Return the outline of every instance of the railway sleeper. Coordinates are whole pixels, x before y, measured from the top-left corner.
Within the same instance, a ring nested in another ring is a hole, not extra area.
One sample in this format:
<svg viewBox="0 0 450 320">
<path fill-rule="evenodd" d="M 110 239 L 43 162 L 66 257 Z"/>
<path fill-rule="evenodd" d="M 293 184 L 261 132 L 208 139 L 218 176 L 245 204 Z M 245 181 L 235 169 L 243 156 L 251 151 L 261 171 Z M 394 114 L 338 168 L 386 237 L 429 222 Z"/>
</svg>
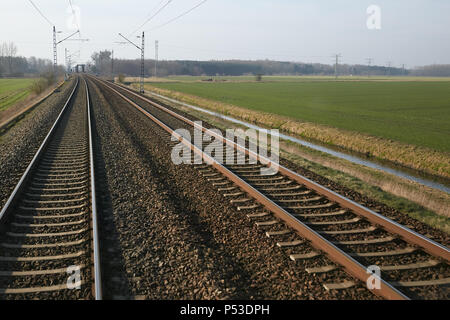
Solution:
<svg viewBox="0 0 450 320">
<path fill-rule="evenodd" d="M 442 279 L 427 280 L 421 281 L 407 281 L 391 282 L 392 285 L 398 287 L 414 287 L 435 286 L 439 286 L 450 285 L 450 278 L 446 278 Z"/>
<path fill-rule="evenodd" d="M 327 265 L 325 266 L 319 267 L 305 268 L 305 271 L 310 274 L 318 274 L 325 273 L 337 270 L 339 269 L 339 267 L 335 265 Z"/>
<path fill-rule="evenodd" d="M 292 254 L 288 257 L 293 261 L 304 260 L 312 259 L 316 257 L 321 256 L 321 253 L 315 251 L 311 251 L 311 252 L 303 254 Z"/>
<path fill-rule="evenodd" d="M 56 291 L 69 290 L 66 283 L 63 284 L 50 286 L 41 287 L 19 288 L 8 288 L 4 289 L 0 288 L 0 294 L 23 294 L 36 293 L 49 292 Z M 81 280 L 74 284 L 73 285 L 74 287 L 83 286 L 85 281 Z"/>
<path fill-rule="evenodd" d="M 414 252 L 418 250 L 416 249 L 418 248 L 408 247 L 407 248 L 395 250 L 378 252 L 360 252 L 362 253 L 356 252 L 348 253 L 348 255 L 355 257 L 376 257 L 391 256 L 409 254 Z"/>
<path fill-rule="evenodd" d="M 78 225 L 86 222 L 87 221 L 86 219 L 82 219 L 77 221 L 60 223 L 50 223 L 34 224 L 26 223 L 28 224 L 22 223 L 18 223 L 14 222 L 10 224 L 16 227 L 27 227 L 31 228 L 48 227 L 58 227 L 69 226 Z"/>
<path fill-rule="evenodd" d="M 11 249 L 36 249 L 49 248 L 68 247 L 81 245 L 89 240 L 88 238 L 84 238 L 76 241 L 66 242 L 49 243 L 41 244 L 19 244 L 5 243 L 1 243 L 0 246 Z"/>
<path fill-rule="evenodd" d="M 361 221 L 362 219 L 359 217 L 358 217 L 351 219 L 347 220 L 335 221 L 329 221 L 311 222 L 304 222 L 305 224 L 310 225 L 318 225 L 322 226 L 331 225 L 339 225 L 356 223 Z"/>
<path fill-rule="evenodd" d="M 333 283 L 328 283 L 323 285 L 323 286 L 327 291 L 336 290 L 342 290 L 351 288 L 357 285 L 356 284 L 356 283 L 352 281 L 343 281 L 345 282 Z"/>
</svg>

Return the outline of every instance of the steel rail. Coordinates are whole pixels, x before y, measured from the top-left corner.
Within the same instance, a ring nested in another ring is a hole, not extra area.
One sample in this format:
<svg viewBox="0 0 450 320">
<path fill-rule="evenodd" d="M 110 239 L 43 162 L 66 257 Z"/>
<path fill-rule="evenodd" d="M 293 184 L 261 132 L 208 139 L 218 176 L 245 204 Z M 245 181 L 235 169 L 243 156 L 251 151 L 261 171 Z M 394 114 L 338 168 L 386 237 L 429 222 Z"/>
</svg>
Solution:
<svg viewBox="0 0 450 320">
<path fill-rule="evenodd" d="M 91 186 L 91 199 L 92 221 L 92 228 L 93 250 L 93 257 L 95 297 L 96 300 L 102 300 L 101 270 L 99 241 L 98 222 L 96 196 L 94 160 L 93 140 L 91 119 L 92 115 L 90 100 L 90 96 L 88 87 L 86 79 L 84 80 L 85 84 L 87 100 L 88 118 L 89 142 L 90 174 L 91 178 L 90 182 Z"/>
<path fill-rule="evenodd" d="M 167 132 L 177 138 L 178 140 L 204 159 L 206 163 L 212 166 L 250 195 L 257 201 L 264 206 L 296 231 L 303 237 L 309 240 L 314 247 L 326 253 L 331 259 L 343 267 L 349 274 L 366 283 L 372 274 L 367 272 L 367 269 L 349 255 L 334 245 L 319 234 L 297 219 L 285 210 L 272 201 L 259 191 L 243 180 L 231 171 L 179 134 L 159 119 L 125 96 L 107 84 L 103 83 L 107 87 L 131 105 L 137 109 Z M 391 300 L 408 300 L 409 298 L 383 279 L 380 279 L 380 289 L 368 289 L 375 294 Z"/>
<path fill-rule="evenodd" d="M 95 300 L 102 300 L 101 272 L 99 244 L 97 209 L 95 187 L 94 152 L 93 145 L 92 125 L 91 120 L 92 115 L 89 92 L 86 80 L 84 80 L 86 89 L 87 101 L 87 107 L 88 131 L 89 141 L 90 177 L 92 224 L 92 256 L 94 280 L 93 288 Z M 30 178 L 31 174 L 42 157 L 47 146 L 50 142 L 67 109 L 70 102 L 74 99 L 76 90 L 79 88 L 81 80 L 78 78 L 75 86 L 65 104 L 44 140 L 13 191 L 2 209 L 0 213 L 0 229 L 5 226 L 14 206 L 19 199 L 22 192 Z"/>
<path fill-rule="evenodd" d="M 450 252 L 449 248 L 426 237 L 386 217 L 339 194 L 289 169 L 238 144 L 206 128 L 201 127 L 202 131 L 209 135 L 221 140 L 228 145 L 243 152 L 247 155 L 263 163 L 279 168 L 280 173 L 309 188 L 337 203 L 343 207 L 351 210 L 367 219 L 373 223 L 383 227 L 386 230 L 402 237 L 408 242 L 416 245 L 432 255 L 437 256 L 450 263 Z M 114 84 L 116 86 L 151 104 L 161 110 L 166 112 L 184 122 L 198 129 L 194 122 L 159 104 L 122 86 Z"/>
</svg>

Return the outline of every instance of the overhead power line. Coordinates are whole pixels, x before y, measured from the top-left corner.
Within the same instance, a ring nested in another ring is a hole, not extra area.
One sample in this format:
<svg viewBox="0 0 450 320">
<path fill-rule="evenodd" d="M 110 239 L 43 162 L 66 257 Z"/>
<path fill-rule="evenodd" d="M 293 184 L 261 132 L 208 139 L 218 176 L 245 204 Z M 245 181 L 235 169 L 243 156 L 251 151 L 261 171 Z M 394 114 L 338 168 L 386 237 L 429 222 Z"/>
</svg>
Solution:
<svg viewBox="0 0 450 320">
<path fill-rule="evenodd" d="M 188 14 L 205 3 L 208 0 L 204 0 L 202 1 L 190 9 L 172 19 L 150 30 L 151 31 L 161 28 L 171 23 Z"/>
<path fill-rule="evenodd" d="M 133 35 L 134 33 L 140 29 L 149 22 L 157 15 L 169 5 L 173 0 L 168 0 L 163 6 L 152 15 L 142 24 L 131 33 L 130 34 L 129 36 Z M 161 1 L 156 8 L 160 5 L 162 1 Z"/>
<path fill-rule="evenodd" d="M 161 6 L 161 4 L 166 0 L 163 0 L 159 1 L 159 2 L 155 7 L 154 6 L 147 16 L 149 17 L 155 10 Z M 137 29 L 128 35 L 129 37 L 135 33 L 139 28 L 135 28 Z"/>
<path fill-rule="evenodd" d="M 341 54 L 336 54 L 335 57 L 336 60 L 335 65 L 335 78 L 337 81 L 338 77 L 338 70 L 339 58 L 343 57 L 342 56 Z"/>
<path fill-rule="evenodd" d="M 72 11 L 73 17 L 73 18 L 75 21 L 78 31 L 80 31 L 80 27 L 78 23 L 78 19 L 77 19 L 75 11 L 73 7 L 72 1 L 70 0 L 69 1 L 69 3 Z M 81 32 L 79 32 L 79 36 L 81 39 Z"/>
<path fill-rule="evenodd" d="M 148 16 L 152 15 L 150 14 L 162 5 L 161 4 L 166 0 L 161 0 L 150 12 L 148 15 Z"/>
<path fill-rule="evenodd" d="M 29 0 L 29 1 L 33 7 L 37 10 L 40 15 L 52 26 L 54 25 L 42 12 L 34 3 L 32 0 Z"/>
</svg>

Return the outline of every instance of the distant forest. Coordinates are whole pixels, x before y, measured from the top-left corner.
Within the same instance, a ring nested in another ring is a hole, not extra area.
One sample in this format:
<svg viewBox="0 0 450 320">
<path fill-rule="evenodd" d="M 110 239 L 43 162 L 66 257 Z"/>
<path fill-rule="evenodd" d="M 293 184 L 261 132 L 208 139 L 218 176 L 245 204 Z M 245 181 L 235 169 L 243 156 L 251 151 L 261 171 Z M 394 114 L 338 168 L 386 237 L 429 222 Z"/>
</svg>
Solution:
<svg viewBox="0 0 450 320">
<path fill-rule="evenodd" d="M 157 61 L 156 76 L 161 77 L 172 75 L 213 76 L 269 75 L 334 75 L 336 66 L 316 63 L 306 63 L 284 62 L 265 60 L 254 61 L 232 60 L 218 61 L 214 60 L 208 61 L 185 61 L 181 60 L 171 61 Z M 440 65 L 426 66 L 411 70 L 401 68 L 381 66 L 353 65 L 342 64 L 338 66 L 338 74 L 360 76 L 368 75 L 379 76 L 399 76 L 403 75 L 408 76 L 429 76 L 438 77 L 450 76 L 450 65 Z M 103 75 L 122 74 L 129 76 L 140 76 L 140 59 L 131 60 L 117 59 L 111 62 L 111 51 L 101 51 L 92 55 L 92 61 L 90 67 L 92 72 Z M 155 76 L 155 60 L 145 60 L 145 76 Z"/>
<path fill-rule="evenodd" d="M 163 77 L 171 75 L 214 76 L 271 75 L 334 75 L 336 66 L 316 63 L 284 62 L 265 60 L 254 61 L 232 60 L 218 61 L 214 60 L 208 61 L 185 61 L 181 60 L 157 62 L 156 76 Z M 17 48 L 14 43 L 0 43 L 0 77 L 11 77 L 38 76 L 52 69 L 52 61 L 48 59 L 43 59 L 32 57 L 28 58 L 17 56 Z M 345 75 L 364 76 L 369 74 L 375 76 L 408 76 L 450 77 L 450 65 L 433 65 L 415 68 L 411 70 L 393 67 L 389 68 L 384 66 L 350 65 L 344 64 L 338 66 L 338 75 Z M 92 72 L 107 76 L 114 74 L 123 74 L 129 76 L 140 76 L 140 60 L 111 59 L 112 53 L 106 50 L 94 53 L 91 61 L 87 63 Z M 155 76 L 155 60 L 145 60 L 145 76 Z M 58 72 L 63 73 L 65 68 L 59 65 Z"/>
<path fill-rule="evenodd" d="M 334 75 L 335 71 L 335 66 L 315 63 L 314 64 L 272 61 L 268 60 L 250 61 L 235 60 L 217 61 L 213 60 L 209 61 L 185 61 L 181 60 L 173 61 L 157 61 L 157 67 L 156 74 L 159 78 L 171 75 L 216 76 L 222 75 L 229 76 L 254 75 Z M 112 64 L 110 51 L 102 51 L 92 55 L 92 61 L 91 70 L 96 73 L 106 75 L 110 75 L 113 69 L 115 74 L 122 74 L 130 76 L 140 76 L 140 59 L 132 60 L 115 59 Z M 368 75 L 369 71 L 371 75 L 408 75 L 410 71 L 399 68 L 391 68 L 375 66 L 370 67 L 362 65 L 338 65 L 338 73 L 342 75 Z M 146 76 L 155 76 L 155 60 L 145 60 L 145 72 Z"/>
</svg>

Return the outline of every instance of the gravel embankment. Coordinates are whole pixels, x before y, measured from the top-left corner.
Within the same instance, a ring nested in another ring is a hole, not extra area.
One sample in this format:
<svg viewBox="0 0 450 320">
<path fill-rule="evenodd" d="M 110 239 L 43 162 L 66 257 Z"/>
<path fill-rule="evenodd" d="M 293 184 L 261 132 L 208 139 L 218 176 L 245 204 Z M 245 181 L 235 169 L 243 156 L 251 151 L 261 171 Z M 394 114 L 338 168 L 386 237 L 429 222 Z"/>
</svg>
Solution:
<svg viewBox="0 0 450 320">
<path fill-rule="evenodd" d="M 0 186 L 0 208 L 4 205 L 28 165 L 56 119 L 73 88 L 74 81 L 70 81 L 61 87 L 61 91 L 53 94 L 49 97 L 6 132 L 0 136 L 0 181 L 2 182 Z"/>
<path fill-rule="evenodd" d="M 102 206 L 109 203 L 110 208 L 104 207 L 101 214 L 104 279 L 106 297 L 131 296 L 153 299 L 372 299 L 376 298 L 363 287 L 339 292 L 327 292 L 322 286 L 322 276 L 306 274 L 303 262 L 291 262 L 283 249 L 277 248 L 274 241 L 266 237 L 263 231 L 230 204 L 201 175 L 193 166 L 175 166 L 172 162 L 170 137 L 151 121 L 119 99 L 114 99 L 106 90 L 102 95 L 95 86 L 91 86 L 98 144 L 103 154 L 105 186 L 109 192 L 103 194 Z"/>
</svg>

